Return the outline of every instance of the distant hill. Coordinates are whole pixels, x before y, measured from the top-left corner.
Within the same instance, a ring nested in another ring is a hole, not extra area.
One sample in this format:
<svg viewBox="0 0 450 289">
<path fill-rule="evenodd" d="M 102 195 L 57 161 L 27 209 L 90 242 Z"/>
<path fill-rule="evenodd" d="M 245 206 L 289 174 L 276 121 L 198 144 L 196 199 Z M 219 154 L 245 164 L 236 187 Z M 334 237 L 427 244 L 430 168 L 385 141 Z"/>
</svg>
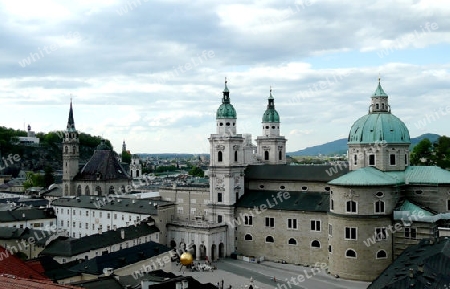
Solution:
<svg viewBox="0 0 450 289">
<path fill-rule="evenodd" d="M 327 155 L 346 154 L 347 150 L 347 138 L 343 138 L 337 140 L 320 145 L 305 148 L 305 149 L 287 153 L 288 155 L 293 156 L 315 156 L 320 154 Z M 418 143 L 424 138 L 428 138 L 431 142 L 435 142 L 441 135 L 428 133 L 415 138 L 411 138 L 411 142 L 410 151 Z"/>
</svg>

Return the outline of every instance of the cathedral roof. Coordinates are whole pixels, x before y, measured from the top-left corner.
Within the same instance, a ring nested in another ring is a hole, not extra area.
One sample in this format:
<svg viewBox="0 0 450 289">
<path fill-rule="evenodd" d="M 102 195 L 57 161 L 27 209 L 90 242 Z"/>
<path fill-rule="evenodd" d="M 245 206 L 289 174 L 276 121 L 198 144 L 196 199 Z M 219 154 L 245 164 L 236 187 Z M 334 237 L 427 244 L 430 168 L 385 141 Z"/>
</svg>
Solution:
<svg viewBox="0 0 450 289">
<path fill-rule="evenodd" d="M 299 191 L 287 192 L 281 192 L 289 194 L 289 198 L 285 198 L 283 197 L 277 198 L 278 191 L 270 191 L 246 190 L 245 194 L 240 198 L 236 205 L 237 207 L 250 208 L 258 207 L 259 209 L 263 204 L 269 208 L 275 210 L 303 211 L 318 212 L 325 212 L 329 211 L 329 193 L 327 192 Z M 275 197 L 276 202 L 272 199 Z"/>
<path fill-rule="evenodd" d="M 233 106 L 230 102 L 229 94 L 229 90 L 227 86 L 227 82 L 225 79 L 225 87 L 223 93 L 222 103 L 217 110 L 216 115 L 216 119 L 227 118 L 232 118 L 236 119 L 237 117 L 236 111 Z"/>
<path fill-rule="evenodd" d="M 270 89 L 270 95 L 268 99 L 268 103 L 267 108 L 264 114 L 263 113 L 262 122 L 265 123 L 278 123 L 280 122 L 280 118 L 278 113 L 275 109 L 274 103 L 274 99 L 272 95 L 272 89 Z"/>
<path fill-rule="evenodd" d="M 87 180 L 91 181 L 96 180 L 102 181 L 109 180 L 126 180 L 130 179 L 124 168 L 121 166 L 117 158 L 117 156 L 112 150 L 102 149 L 101 144 L 94 153 L 92 157 L 75 177 L 74 180 Z"/>
<path fill-rule="evenodd" d="M 330 185 L 349 186 L 373 186 L 396 185 L 419 184 L 450 184 L 450 172 L 435 166 L 408 166 L 405 171 L 390 171 L 384 172 L 379 170 L 374 167 L 366 167 L 352 171 L 329 182 Z"/>
<path fill-rule="evenodd" d="M 404 123 L 397 117 L 390 113 L 370 113 L 370 114 L 363 116 L 354 123 L 351 128 L 348 139 L 348 144 L 373 144 L 382 142 L 400 144 L 410 144 L 410 138 L 409 131 Z"/>
<path fill-rule="evenodd" d="M 385 111 L 372 111 L 368 114 L 358 119 L 352 126 L 348 138 L 348 144 L 373 144 L 383 142 L 397 144 L 410 144 L 410 138 L 409 131 L 405 124 L 401 120 L 391 113 L 390 109 Z M 372 97 L 388 97 L 381 86 L 380 82 L 379 82 L 376 90 Z"/>
</svg>

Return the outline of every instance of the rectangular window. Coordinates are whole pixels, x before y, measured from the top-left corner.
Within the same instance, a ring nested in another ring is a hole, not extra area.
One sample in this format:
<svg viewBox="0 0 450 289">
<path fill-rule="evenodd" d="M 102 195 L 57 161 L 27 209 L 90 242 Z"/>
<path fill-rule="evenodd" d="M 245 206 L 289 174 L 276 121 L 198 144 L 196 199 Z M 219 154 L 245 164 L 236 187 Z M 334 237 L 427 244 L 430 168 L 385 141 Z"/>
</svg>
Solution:
<svg viewBox="0 0 450 289">
<path fill-rule="evenodd" d="M 394 154 L 390 154 L 390 165 L 392 165 L 392 166 L 396 165 L 396 155 Z"/>
<path fill-rule="evenodd" d="M 92 230 L 95 230 L 95 224 L 92 224 Z"/>
<path fill-rule="evenodd" d="M 245 215 L 244 218 L 244 225 L 251 226 L 252 226 L 252 222 L 253 224 L 252 219 L 254 217 L 246 215 Z"/>
<path fill-rule="evenodd" d="M 287 222 L 288 220 L 287 227 L 289 229 L 297 229 L 297 219 L 288 219 Z"/>
<path fill-rule="evenodd" d="M 311 220 L 311 231 L 313 231 L 320 232 L 321 230 L 321 221 L 319 220 Z"/>
<path fill-rule="evenodd" d="M 76 226 L 76 222 L 73 222 L 73 226 L 75 229 Z"/>
<path fill-rule="evenodd" d="M 99 212 L 99 217 L 102 218 L 102 212 Z"/>
<path fill-rule="evenodd" d="M 374 154 L 370 154 L 369 157 L 369 166 L 375 166 L 375 156 Z"/>
<path fill-rule="evenodd" d="M 114 220 L 117 220 L 117 214 L 115 212 L 114 216 Z"/>
<path fill-rule="evenodd" d="M 329 227 L 328 234 L 330 236 L 332 236 L 332 224 L 329 224 L 328 229 Z"/>
<path fill-rule="evenodd" d="M 274 228 L 274 218 L 272 217 L 266 217 L 265 220 L 265 226 L 268 227 Z"/>
<path fill-rule="evenodd" d="M 222 215 L 218 215 L 218 220 L 217 218 L 218 222 L 218 223 L 222 223 L 223 220 L 223 216 Z"/>
<path fill-rule="evenodd" d="M 217 194 L 217 200 L 220 204 L 222 201 L 222 193 L 220 192 L 218 193 Z"/>
<path fill-rule="evenodd" d="M 447 210 L 450 210 L 450 199 L 448 200 L 447 201 Z"/>
<path fill-rule="evenodd" d="M 109 224 L 107 227 L 107 231 L 109 231 L 111 228 Z"/>
<path fill-rule="evenodd" d="M 386 229 L 385 227 L 381 227 L 379 228 L 375 228 L 376 240 L 377 241 L 386 240 L 387 238 Z"/>
<path fill-rule="evenodd" d="M 89 212 L 90 211 L 86 210 L 85 215 L 88 216 L 89 216 Z"/>
<path fill-rule="evenodd" d="M 348 240 L 357 240 L 357 228 L 355 227 L 345 227 L 345 239 Z"/>
<path fill-rule="evenodd" d="M 61 227 L 65 226 L 64 225 L 64 221 L 62 219 L 61 221 Z"/>
<path fill-rule="evenodd" d="M 76 213 L 75 209 L 73 209 L 72 214 L 75 215 Z"/>
<path fill-rule="evenodd" d="M 89 228 L 89 224 L 87 223 L 85 223 L 85 229 L 88 229 Z"/>
<path fill-rule="evenodd" d="M 405 238 L 410 239 L 416 239 L 417 235 L 417 230 L 416 228 L 406 227 L 405 228 L 404 234 Z"/>
<path fill-rule="evenodd" d="M 107 219 L 110 219 L 110 213 L 107 213 Z"/>
<path fill-rule="evenodd" d="M 70 222 L 68 220 L 67 222 L 67 226 L 69 229 L 70 226 Z"/>
</svg>

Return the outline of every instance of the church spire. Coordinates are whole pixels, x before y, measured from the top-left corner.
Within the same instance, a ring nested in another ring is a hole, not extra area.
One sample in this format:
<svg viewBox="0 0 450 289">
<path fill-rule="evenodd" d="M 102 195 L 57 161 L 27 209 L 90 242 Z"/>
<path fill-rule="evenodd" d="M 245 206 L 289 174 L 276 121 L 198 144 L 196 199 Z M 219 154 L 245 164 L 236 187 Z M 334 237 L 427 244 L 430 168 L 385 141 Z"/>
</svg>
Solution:
<svg viewBox="0 0 450 289">
<path fill-rule="evenodd" d="M 230 102 L 229 95 L 229 90 L 227 86 L 227 79 L 225 76 L 225 87 L 223 92 L 223 96 L 222 103 L 227 104 L 231 103 Z"/>
<path fill-rule="evenodd" d="M 381 85 L 381 79 L 379 75 L 378 81 L 378 85 L 375 91 L 371 97 L 372 99 L 372 103 L 370 107 L 370 111 L 368 112 L 375 113 L 389 113 L 390 111 L 390 107 L 388 101 L 388 96 L 383 89 Z"/>
<path fill-rule="evenodd" d="M 70 103 L 69 118 L 68 116 L 67 130 L 70 131 L 76 131 L 75 126 L 73 114 L 72 99 L 71 97 Z"/>
</svg>

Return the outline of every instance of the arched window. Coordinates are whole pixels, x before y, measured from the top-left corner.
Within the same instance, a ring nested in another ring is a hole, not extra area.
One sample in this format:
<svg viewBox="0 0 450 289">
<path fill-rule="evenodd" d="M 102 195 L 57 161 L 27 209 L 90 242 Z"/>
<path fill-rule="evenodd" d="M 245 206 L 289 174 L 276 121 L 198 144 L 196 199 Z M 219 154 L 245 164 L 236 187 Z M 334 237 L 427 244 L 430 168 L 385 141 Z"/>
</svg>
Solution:
<svg viewBox="0 0 450 289">
<path fill-rule="evenodd" d="M 377 102 L 376 107 L 377 111 L 379 108 L 379 104 Z"/>
<path fill-rule="evenodd" d="M 90 195 L 90 191 L 89 186 L 86 185 L 85 190 L 85 195 Z"/>
<path fill-rule="evenodd" d="M 269 160 L 269 153 L 270 152 L 266 151 L 264 153 L 264 158 L 265 160 Z"/>
<path fill-rule="evenodd" d="M 354 165 L 357 165 L 357 156 L 355 153 L 354 158 Z"/>
<path fill-rule="evenodd" d="M 311 242 L 311 247 L 318 248 L 322 247 L 321 246 L 319 241 L 317 240 L 315 240 Z"/>
<path fill-rule="evenodd" d="M 375 202 L 375 213 L 384 213 L 385 211 L 385 205 L 384 201 L 379 200 Z"/>
<path fill-rule="evenodd" d="M 382 250 L 381 250 L 377 252 L 376 255 L 376 259 L 385 259 L 387 258 L 387 254 L 386 251 Z"/>
<path fill-rule="evenodd" d="M 223 157 L 222 156 L 222 151 L 219 151 L 218 154 L 218 162 L 222 162 Z"/>
<path fill-rule="evenodd" d="M 265 240 L 267 244 L 268 243 L 274 243 L 274 238 L 271 236 L 267 236 Z"/>
<path fill-rule="evenodd" d="M 72 147 L 73 151 L 72 149 L 73 153 L 76 153 L 76 146 L 74 146 Z"/>
<path fill-rule="evenodd" d="M 253 239 L 252 235 L 248 234 L 246 234 L 244 238 L 244 240 L 248 241 L 252 241 Z"/>
<path fill-rule="evenodd" d="M 352 249 L 347 249 L 345 255 L 346 257 L 351 258 L 356 258 L 357 256 L 356 252 Z"/>
<path fill-rule="evenodd" d="M 330 210 L 334 210 L 334 200 L 332 199 L 330 199 Z"/>
<path fill-rule="evenodd" d="M 291 245 L 297 245 L 297 243 L 296 239 L 292 238 L 291 237 L 288 241 L 288 244 Z"/>
<path fill-rule="evenodd" d="M 77 188 L 77 196 L 80 196 L 81 194 L 81 185 L 78 185 Z"/>
<path fill-rule="evenodd" d="M 282 160 L 282 152 L 280 149 L 279 154 L 279 160 Z"/>
<path fill-rule="evenodd" d="M 100 186 L 97 186 L 95 189 L 95 191 L 96 195 L 101 196 L 102 194 L 102 190 Z"/>
<path fill-rule="evenodd" d="M 65 145 L 65 153 L 67 154 L 69 150 L 67 145 L 66 147 Z"/>
<path fill-rule="evenodd" d="M 109 194 L 114 194 L 115 192 L 114 186 L 110 186 L 109 190 Z"/>
<path fill-rule="evenodd" d="M 384 103 L 382 103 L 382 109 L 386 108 L 385 107 Z"/>
<path fill-rule="evenodd" d="M 356 213 L 357 211 L 357 203 L 355 201 L 351 200 L 352 201 L 347 201 L 346 206 L 346 212 L 352 213 Z"/>
<path fill-rule="evenodd" d="M 234 153 L 234 161 L 237 162 L 238 160 L 238 153 L 236 150 Z"/>
</svg>

